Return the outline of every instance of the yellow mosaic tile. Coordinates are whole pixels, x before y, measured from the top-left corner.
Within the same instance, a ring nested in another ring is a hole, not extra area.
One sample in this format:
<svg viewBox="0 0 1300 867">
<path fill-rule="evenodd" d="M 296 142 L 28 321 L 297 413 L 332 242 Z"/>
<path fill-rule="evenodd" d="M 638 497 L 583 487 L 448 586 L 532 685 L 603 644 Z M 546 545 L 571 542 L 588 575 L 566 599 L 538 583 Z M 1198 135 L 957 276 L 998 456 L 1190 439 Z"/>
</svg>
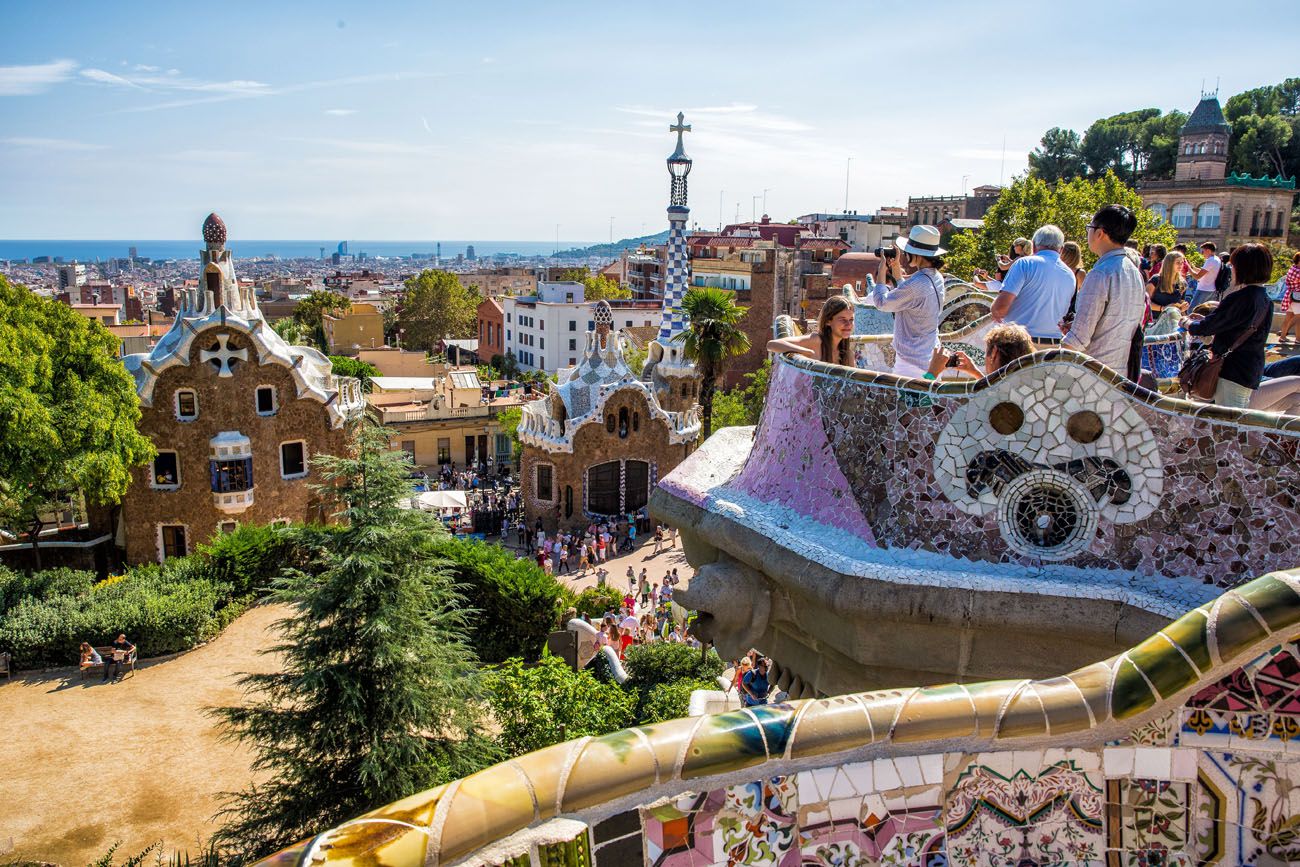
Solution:
<svg viewBox="0 0 1300 867">
<path fill-rule="evenodd" d="M 1195 667 L 1164 637 L 1157 635 L 1146 640 L 1127 652 L 1126 657 L 1138 667 L 1163 698 L 1170 698 L 1181 690 L 1196 683 L 1199 675 Z"/>
<path fill-rule="evenodd" d="M 1032 737 L 1044 735 L 1048 732 L 1046 718 L 1043 708 L 1031 684 L 1019 691 L 1011 700 L 1002 713 L 999 722 L 996 737 L 1000 740 L 1025 737 Z"/>
<path fill-rule="evenodd" d="M 1210 606 L 1206 605 L 1192 611 L 1162 629 L 1161 632 L 1174 641 L 1203 673 L 1213 667 L 1209 648 L 1208 627 L 1208 613 Z"/>
<path fill-rule="evenodd" d="M 653 786 L 656 781 L 656 768 L 654 756 L 646 742 L 631 730 L 624 730 L 589 740 L 574 764 L 561 797 L 560 811 L 567 813 L 593 806 Z"/>
<path fill-rule="evenodd" d="M 914 693 L 901 710 L 894 728 L 893 743 L 913 743 L 923 741 L 975 736 L 978 726 L 975 708 L 964 688 L 956 684 L 927 688 Z"/>
<path fill-rule="evenodd" d="M 539 817 L 543 819 L 551 818 L 558 812 L 557 803 L 560 781 L 571 756 L 578 750 L 578 742 L 571 742 L 526 754 L 513 760 L 514 764 L 522 770 L 532 783 L 538 803 Z"/>
<path fill-rule="evenodd" d="M 1214 633 L 1220 660 L 1227 661 L 1240 652 L 1264 639 L 1268 634 L 1263 626 L 1248 607 L 1233 591 L 1223 595 L 1215 605 Z"/>
<path fill-rule="evenodd" d="M 798 716 L 789 753 L 792 759 L 803 758 L 842 751 L 873 742 L 872 731 L 867 713 L 859 701 L 851 696 L 840 696 L 832 698 L 815 700 L 807 703 L 802 713 Z"/>
<path fill-rule="evenodd" d="M 1001 680 L 967 684 L 966 691 L 975 708 L 977 723 L 977 735 L 984 737 L 991 737 L 995 734 L 999 716 L 1004 705 L 1022 684 L 1028 682 L 1024 680 Z"/>
<path fill-rule="evenodd" d="M 1083 697 L 1075 683 L 1064 676 L 1034 683 L 1034 688 L 1047 716 L 1050 734 L 1054 737 L 1064 734 L 1088 730 L 1092 725 L 1089 710 Z"/>
<path fill-rule="evenodd" d="M 1251 582 L 1236 590 L 1262 617 L 1272 631 L 1288 629 L 1300 622 L 1300 594 L 1278 576 L 1270 575 Z"/>
<path fill-rule="evenodd" d="M 443 824 L 440 845 L 443 858 L 455 857 L 479 848 L 532 822 L 534 814 L 533 800 L 517 770 L 501 763 L 464 779 L 455 792 L 450 794 L 451 801 Z"/>
<path fill-rule="evenodd" d="M 1110 665 L 1105 662 L 1099 662 L 1066 675 L 1079 689 L 1092 712 L 1096 723 L 1100 724 L 1110 720 L 1109 688 L 1112 675 Z"/>
</svg>

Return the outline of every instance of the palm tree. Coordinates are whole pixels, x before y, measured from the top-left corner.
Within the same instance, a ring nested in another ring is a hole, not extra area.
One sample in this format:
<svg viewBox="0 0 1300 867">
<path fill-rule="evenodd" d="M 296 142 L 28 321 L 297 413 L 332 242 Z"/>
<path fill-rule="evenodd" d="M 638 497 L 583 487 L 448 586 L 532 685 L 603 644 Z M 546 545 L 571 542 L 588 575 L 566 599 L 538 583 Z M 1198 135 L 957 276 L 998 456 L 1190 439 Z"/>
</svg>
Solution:
<svg viewBox="0 0 1300 867">
<path fill-rule="evenodd" d="M 731 357 L 745 353 L 750 347 L 749 337 L 737 326 L 748 308 L 736 306 L 731 293 L 721 289 L 709 287 L 690 288 L 683 299 L 682 308 L 688 317 L 689 325 L 684 334 L 684 355 L 695 362 L 701 377 L 700 397 L 704 439 L 711 434 L 713 404 L 717 383 Z"/>
</svg>

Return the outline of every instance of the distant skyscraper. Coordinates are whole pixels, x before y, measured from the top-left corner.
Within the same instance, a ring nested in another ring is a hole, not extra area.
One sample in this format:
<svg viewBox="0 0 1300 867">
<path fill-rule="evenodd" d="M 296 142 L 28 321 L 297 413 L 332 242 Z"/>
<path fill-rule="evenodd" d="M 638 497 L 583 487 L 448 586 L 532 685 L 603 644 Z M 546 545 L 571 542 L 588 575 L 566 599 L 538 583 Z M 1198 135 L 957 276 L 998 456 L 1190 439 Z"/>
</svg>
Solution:
<svg viewBox="0 0 1300 867">
<path fill-rule="evenodd" d="M 320 259 L 326 259 L 326 249 L 323 245 L 319 248 L 320 254 Z"/>
<path fill-rule="evenodd" d="M 340 256 L 344 256 L 348 255 L 348 245 L 347 241 L 341 241 L 337 248 L 337 252 Z"/>
<path fill-rule="evenodd" d="M 468 245 L 466 251 L 466 259 L 471 262 L 475 260 L 475 250 L 473 245 Z"/>
<path fill-rule="evenodd" d="M 436 245 L 435 260 L 435 265 L 440 265 L 441 261 L 441 243 L 437 241 Z"/>
<path fill-rule="evenodd" d="M 134 246 L 130 246 L 128 249 L 128 258 L 133 261 L 137 258 L 137 248 Z"/>
<path fill-rule="evenodd" d="M 74 263 L 60 266 L 58 270 L 59 278 L 59 289 L 64 290 L 70 290 L 83 285 L 87 282 L 86 270 L 84 264 Z"/>
</svg>

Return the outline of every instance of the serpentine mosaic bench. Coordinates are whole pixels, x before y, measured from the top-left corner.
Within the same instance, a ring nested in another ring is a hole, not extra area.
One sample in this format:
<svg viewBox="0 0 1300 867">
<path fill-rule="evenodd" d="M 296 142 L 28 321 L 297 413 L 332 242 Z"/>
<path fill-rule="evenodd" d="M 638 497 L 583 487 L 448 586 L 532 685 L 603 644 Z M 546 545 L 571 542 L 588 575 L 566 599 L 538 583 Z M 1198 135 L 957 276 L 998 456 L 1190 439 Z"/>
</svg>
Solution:
<svg viewBox="0 0 1300 867">
<path fill-rule="evenodd" d="M 984 867 L 1007 865 L 1260 865 L 1300 861 L 1300 649 L 1300 574 L 1278 573 L 1254 580 L 1186 614 L 1124 653 L 1056 677 L 877 691 L 678 720 L 558 744 L 378 809 L 262 861 L 267 865 L 329 864 L 440 867 L 453 864 L 690 867 L 709 865 L 896 865 Z"/>
</svg>

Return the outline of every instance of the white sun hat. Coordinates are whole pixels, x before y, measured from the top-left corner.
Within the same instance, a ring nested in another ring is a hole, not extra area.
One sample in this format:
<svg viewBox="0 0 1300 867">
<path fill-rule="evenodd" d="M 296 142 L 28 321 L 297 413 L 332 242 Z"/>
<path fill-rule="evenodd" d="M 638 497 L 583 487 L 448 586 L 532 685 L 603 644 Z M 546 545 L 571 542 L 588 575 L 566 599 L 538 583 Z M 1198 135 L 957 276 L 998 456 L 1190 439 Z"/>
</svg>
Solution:
<svg viewBox="0 0 1300 867">
<path fill-rule="evenodd" d="M 945 254 L 947 250 L 939 246 L 940 233 L 936 227 L 928 225 L 916 225 L 910 230 L 909 235 L 906 239 L 900 236 L 895 239 L 895 245 L 905 252 L 925 257 L 935 257 Z"/>
</svg>

